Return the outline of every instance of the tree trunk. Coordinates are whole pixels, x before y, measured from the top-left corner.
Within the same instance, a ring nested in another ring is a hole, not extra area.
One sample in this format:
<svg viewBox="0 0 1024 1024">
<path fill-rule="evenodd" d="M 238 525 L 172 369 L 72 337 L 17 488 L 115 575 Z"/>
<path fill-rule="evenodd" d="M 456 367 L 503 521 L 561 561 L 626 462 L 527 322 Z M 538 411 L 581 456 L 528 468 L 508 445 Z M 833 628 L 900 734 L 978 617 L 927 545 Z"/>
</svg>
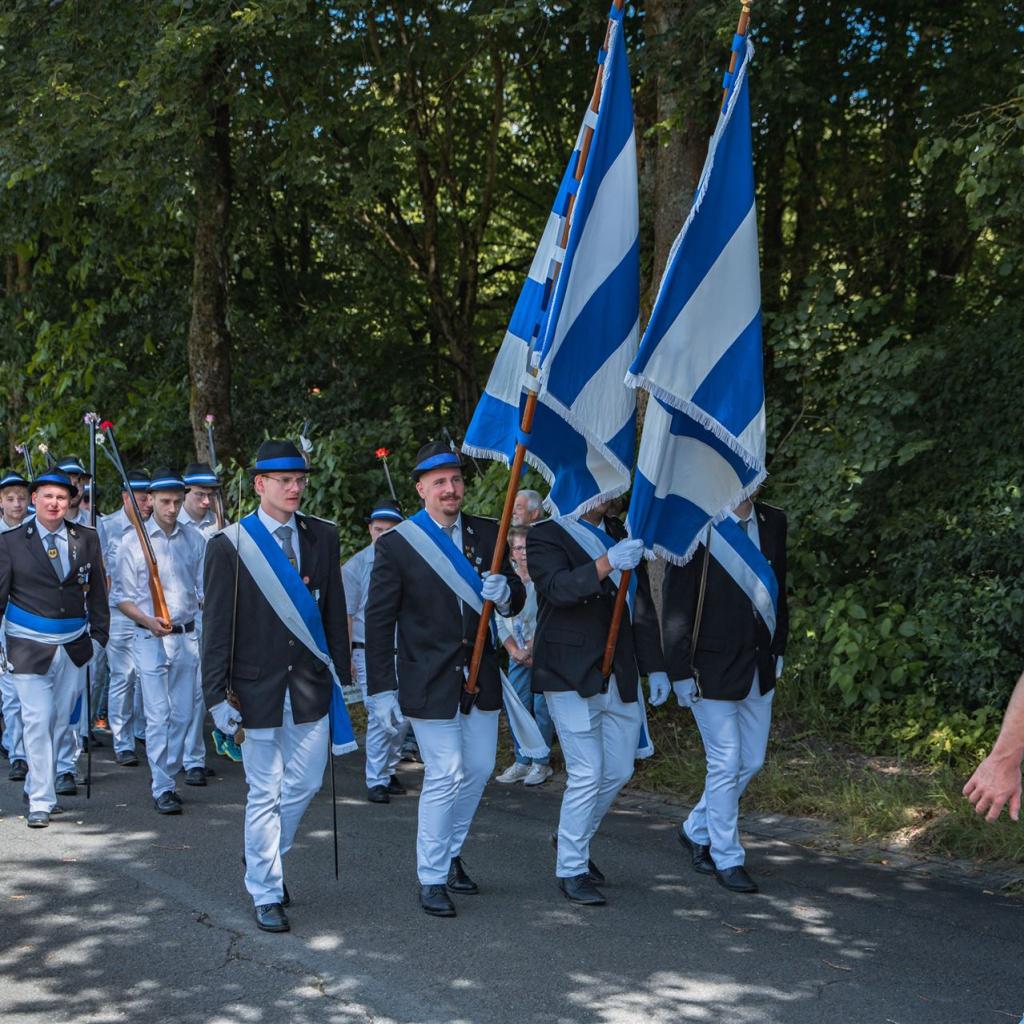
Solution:
<svg viewBox="0 0 1024 1024">
<path fill-rule="evenodd" d="M 230 110 L 226 100 L 226 56 L 219 46 L 201 79 L 198 97 L 205 108 L 206 128 L 198 137 L 195 164 L 196 221 L 192 292 L 192 310 L 188 338 L 190 389 L 190 416 L 198 457 L 208 459 L 206 416 L 211 413 L 215 417 L 220 461 L 239 454 L 231 412 L 231 339 L 227 322 L 231 191 Z"/>
</svg>

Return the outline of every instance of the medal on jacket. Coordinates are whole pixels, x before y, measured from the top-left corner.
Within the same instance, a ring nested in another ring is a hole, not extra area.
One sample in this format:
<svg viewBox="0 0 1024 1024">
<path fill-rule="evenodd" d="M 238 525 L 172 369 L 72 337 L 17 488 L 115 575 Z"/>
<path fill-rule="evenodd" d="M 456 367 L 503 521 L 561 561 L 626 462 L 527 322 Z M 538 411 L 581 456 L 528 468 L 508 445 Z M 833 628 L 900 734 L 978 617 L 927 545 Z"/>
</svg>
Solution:
<svg viewBox="0 0 1024 1024">
<path fill-rule="evenodd" d="M 84 586 L 88 584 L 90 576 L 91 563 L 87 563 L 78 569 L 77 581 L 78 585 Z"/>
<path fill-rule="evenodd" d="M 50 559 L 53 560 L 57 558 L 59 553 L 57 547 L 51 547 L 47 549 L 47 554 Z"/>
</svg>

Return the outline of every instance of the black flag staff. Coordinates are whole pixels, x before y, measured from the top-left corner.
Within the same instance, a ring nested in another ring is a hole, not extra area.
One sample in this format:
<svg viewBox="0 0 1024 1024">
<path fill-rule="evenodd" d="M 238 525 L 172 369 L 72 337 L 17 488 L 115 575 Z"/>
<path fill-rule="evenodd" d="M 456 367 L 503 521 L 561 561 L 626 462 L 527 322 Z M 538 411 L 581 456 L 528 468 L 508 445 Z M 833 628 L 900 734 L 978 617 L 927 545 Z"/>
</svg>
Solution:
<svg viewBox="0 0 1024 1024">
<path fill-rule="evenodd" d="M 95 530 L 97 523 L 96 464 L 96 434 L 100 416 L 94 412 L 87 412 L 83 418 L 88 430 L 90 486 L 89 519 L 89 527 Z M 87 745 L 86 797 L 91 800 L 93 734 L 92 736 L 93 715 L 91 685 L 92 673 L 92 658 L 86 664 L 86 674 L 85 697 L 87 721 L 86 729 Z"/>
</svg>

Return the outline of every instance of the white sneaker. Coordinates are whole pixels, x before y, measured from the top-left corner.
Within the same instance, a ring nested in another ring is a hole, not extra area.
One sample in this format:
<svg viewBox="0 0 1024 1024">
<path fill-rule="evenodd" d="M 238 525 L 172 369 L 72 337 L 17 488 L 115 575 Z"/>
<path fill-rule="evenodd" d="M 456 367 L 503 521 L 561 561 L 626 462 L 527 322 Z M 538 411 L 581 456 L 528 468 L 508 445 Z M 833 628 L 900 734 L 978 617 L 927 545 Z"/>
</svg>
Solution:
<svg viewBox="0 0 1024 1024">
<path fill-rule="evenodd" d="M 531 774 L 532 769 L 531 765 L 521 764 L 515 761 L 511 766 L 502 773 L 496 777 L 495 781 L 504 784 L 509 784 L 521 781 Z"/>
<path fill-rule="evenodd" d="M 535 764 L 530 767 L 529 772 L 523 781 L 525 786 L 536 786 L 542 784 L 553 775 L 553 770 L 549 765 L 541 764 Z"/>
</svg>

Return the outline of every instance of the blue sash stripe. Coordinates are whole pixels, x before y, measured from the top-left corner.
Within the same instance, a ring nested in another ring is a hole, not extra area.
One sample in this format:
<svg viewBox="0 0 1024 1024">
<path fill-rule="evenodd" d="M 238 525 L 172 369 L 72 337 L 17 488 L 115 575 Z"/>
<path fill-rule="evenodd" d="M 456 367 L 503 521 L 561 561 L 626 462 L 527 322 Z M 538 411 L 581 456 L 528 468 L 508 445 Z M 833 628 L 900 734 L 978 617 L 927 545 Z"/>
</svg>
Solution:
<svg viewBox="0 0 1024 1024">
<path fill-rule="evenodd" d="M 6 619 L 16 625 L 43 633 L 71 634 L 81 631 L 86 625 L 88 621 L 84 618 L 51 618 L 27 612 L 9 601 L 6 612 Z"/>
<path fill-rule="evenodd" d="M 772 567 L 762 552 L 735 520 L 730 517 L 715 525 L 714 530 L 735 552 L 763 587 L 763 591 L 756 587 L 753 593 L 750 581 L 737 576 L 728 565 L 719 561 L 746 593 L 773 634 L 778 611 L 778 580 Z M 764 606 L 765 596 L 770 602 L 770 608 Z"/>
<path fill-rule="evenodd" d="M 295 568 L 284 554 L 280 546 L 255 512 L 241 519 L 240 524 L 255 543 L 296 608 L 318 648 L 327 658 L 331 658 L 319 607 Z M 329 715 L 329 723 L 333 746 L 337 748 L 347 747 L 354 744 L 354 733 L 340 685 L 336 681 L 333 686 Z"/>
</svg>

